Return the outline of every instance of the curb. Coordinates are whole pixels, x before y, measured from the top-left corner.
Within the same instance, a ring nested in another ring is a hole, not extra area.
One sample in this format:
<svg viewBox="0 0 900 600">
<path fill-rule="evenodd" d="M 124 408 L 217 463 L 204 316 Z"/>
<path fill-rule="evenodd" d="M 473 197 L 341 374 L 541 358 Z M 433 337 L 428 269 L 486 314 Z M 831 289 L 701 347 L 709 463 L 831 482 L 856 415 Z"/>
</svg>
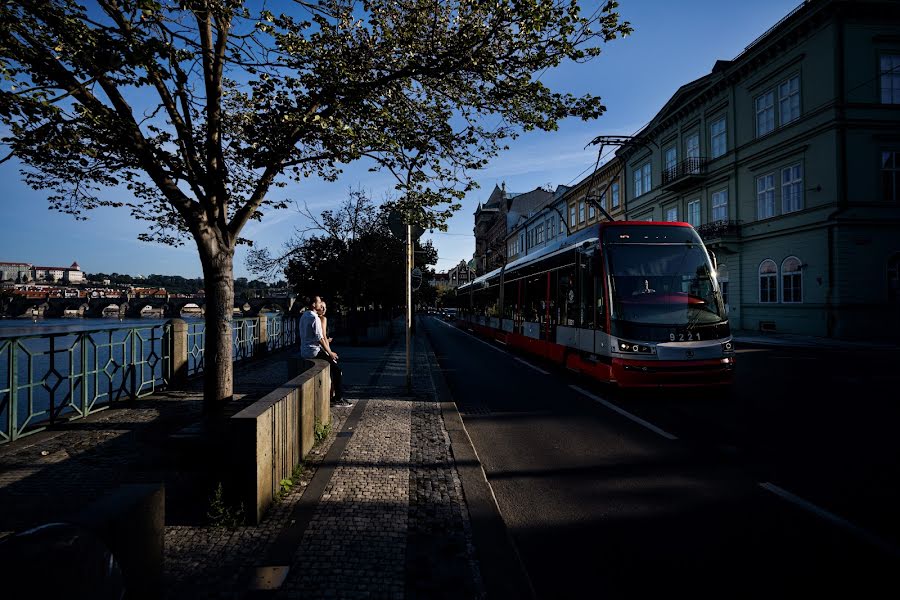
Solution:
<svg viewBox="0 0 900 600">
<path fill-rule="evenodd" d="M 514 542 L 507 529 L 498 504 L 479 458 L 452 397 L 430 342 L 428 328 L 418 329 L 425 345 L 427 365 L 441 408 L 442 417 L 451 442 L 451 450 L 461 482 L 469 515 L 473 538 L 483 583 L 488 598 L 519 598 L 536 599 L 536 594 Z"/>
</svg>

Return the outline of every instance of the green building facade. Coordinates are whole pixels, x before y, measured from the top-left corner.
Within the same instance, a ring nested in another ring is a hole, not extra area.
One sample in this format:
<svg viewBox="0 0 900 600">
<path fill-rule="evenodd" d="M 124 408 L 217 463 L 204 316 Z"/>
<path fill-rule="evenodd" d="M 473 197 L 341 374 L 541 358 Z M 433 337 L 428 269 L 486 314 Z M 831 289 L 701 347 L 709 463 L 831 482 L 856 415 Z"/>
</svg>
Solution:
<svg viewBox="0 0 900 600">
<path fill-rule="evenodd" d="M 730 61 L 718 61 L 708 75 L 682 86 L 638 136 L 639 141 L 617 152 L 625 164 L 625 219 L 688 222 L 695 226 L 717 259 L 733 329 L 773 331 L 849 339 L 900 339 L 900 68 L 900 3 L 886 0 L 849 2 L 821 0 L 802 4 Z"/>
</svg>

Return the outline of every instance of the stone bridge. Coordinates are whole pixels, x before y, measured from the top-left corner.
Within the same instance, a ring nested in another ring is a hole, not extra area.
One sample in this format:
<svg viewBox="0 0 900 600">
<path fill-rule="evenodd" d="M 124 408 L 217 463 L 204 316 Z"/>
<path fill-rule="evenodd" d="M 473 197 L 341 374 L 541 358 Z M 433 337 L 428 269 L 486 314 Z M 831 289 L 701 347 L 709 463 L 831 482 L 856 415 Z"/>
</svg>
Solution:
<svg viewBox="0 0 900 600">
<path fill-rule="evenodd" d="M 137 318 L 143 316 L 161 318 L 176 318 L 187 315 L 201 315 L 205 313 L 206 298 L 200 297 L 148 297 L 136 298 L 127 295 L 117 298 L 27 298 L 23 296 L 7 297 L 5 305 L 0 307 L 0 313 L 10 317 L 30 317 L 52 318 L 68 316 L 79 317 L 92 317 L 113 316 L 121 318 Z M 257 316 L 260 312 L 277 311 L 288 313 L 299 310 L 294 298 L 286 297 L 269 298 L 236 299 L 234 303 L 235 316 Z"/>
</svg>

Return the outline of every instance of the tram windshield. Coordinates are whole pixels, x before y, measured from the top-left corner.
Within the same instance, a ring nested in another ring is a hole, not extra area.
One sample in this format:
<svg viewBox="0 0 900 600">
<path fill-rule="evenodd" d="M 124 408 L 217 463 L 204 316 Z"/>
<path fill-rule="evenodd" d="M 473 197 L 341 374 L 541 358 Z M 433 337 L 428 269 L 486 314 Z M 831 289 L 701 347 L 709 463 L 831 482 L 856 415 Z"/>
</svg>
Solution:
<svg viewBox="0 0 900 600">
<path fill-rule="evenodd" d="M 725 313 L 712 270 L 712 266 L 700 239 L 694 231 L 685 227 L 648 227 L 635 228 L 610 228 L 604 237 L 612 298 L 611 318 L 638 324 L 686 326 L 704 325 L 725 321 Z"/>
</svg>

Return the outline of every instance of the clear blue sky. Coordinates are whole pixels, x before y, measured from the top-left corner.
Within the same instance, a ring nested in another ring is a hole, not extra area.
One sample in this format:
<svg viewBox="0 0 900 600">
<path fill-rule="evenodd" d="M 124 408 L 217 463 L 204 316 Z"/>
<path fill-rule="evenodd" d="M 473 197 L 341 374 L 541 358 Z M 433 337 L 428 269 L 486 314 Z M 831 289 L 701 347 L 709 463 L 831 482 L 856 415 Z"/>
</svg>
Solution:
<svg viewBox="0 0 900 600">
<path fill-rule="evenodd" d="M 586 65 L 568 65 L 542 75 L 542 80 L 556 90 L 601 95 L 608 111 L 595 122 L 566 121 L 557 132 L 524 134 L 475 178 L 482 188 L 468 195 L 461 210 L 450 220 L 448 234 L 425 234 L 433 238 L 439 254 L 438 270 L 444 270 L 473 255 L 473 213 L 478 202 L 484 200 L 496 184 L 506 181 L 508 191 L 525 192 L 540 186 L 574 183 L 596 160 L 595 148 L 583 148 L 597 134 L 631 134 L 650 120 L 678 87 L 709 72 L 717 59 L 733 59 L 744 47 L 799 4 L 799 0 L 758 0 L 754 2 L 699 0 L 621 0 L 620 12 L 635 28 L 633 35 L 607 45 L 602 56 Z M 48 210 L 45 193 L 31 190 L 22 181 L 17 164 L 11 161 L 0 165 L 2 219 L 0 223 L 0 261 L 22 261 L 53 266 L 66 266 L 77 260 L 86 272 L 201 276 L 201 267 L 191 240 L 179 249 L 137 241 L 137 236 L 144 228 L 123 209 L 99 209 L 88 213 L 88 222 Z M 337 183 L 313 182 L 276 189 L 273 194 L 306 204 L 316 213 L 345 198 L 348 188 L 361 185 L 380 200 L 391 189 L 392 181 L 382 174 L 367 172 L 368 165 L 357 164 L 348 168 Z M 243 235 L 275 251 L 303 220 L 293 209 L 268 214 L 262 222 L 248 225 Z M 235 277 L 250 276 L 244 264 L 246 252 L 241 248 L 236 259 Z"/>
</svg>

